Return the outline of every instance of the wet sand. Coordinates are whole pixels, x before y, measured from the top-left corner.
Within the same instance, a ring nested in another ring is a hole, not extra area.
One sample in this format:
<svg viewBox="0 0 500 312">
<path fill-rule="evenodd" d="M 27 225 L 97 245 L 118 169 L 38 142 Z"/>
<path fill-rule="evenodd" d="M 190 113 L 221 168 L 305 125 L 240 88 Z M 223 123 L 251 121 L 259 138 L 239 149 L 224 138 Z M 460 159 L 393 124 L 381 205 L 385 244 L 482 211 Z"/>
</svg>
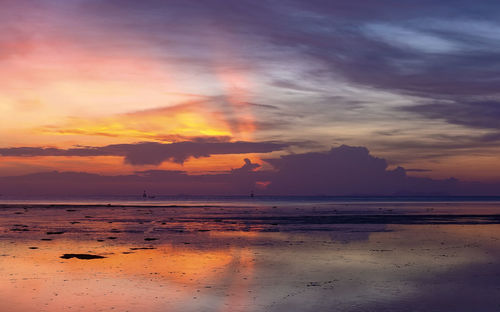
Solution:
<svg viewBox="0 0 500 312">
<path fill-rule="evenodd" d="M 498 204 L 424 204 L 417 205 L 399 204 L 389 205 L 373 204 L 281 207 L 277 206 L 232 206 L 200 205 L 195 207 L 131 205 L 15 205 L 3 204 L 0 208 L 0 299 L 6 311 L 500 311 L 500 220 Z"/>
</svg>

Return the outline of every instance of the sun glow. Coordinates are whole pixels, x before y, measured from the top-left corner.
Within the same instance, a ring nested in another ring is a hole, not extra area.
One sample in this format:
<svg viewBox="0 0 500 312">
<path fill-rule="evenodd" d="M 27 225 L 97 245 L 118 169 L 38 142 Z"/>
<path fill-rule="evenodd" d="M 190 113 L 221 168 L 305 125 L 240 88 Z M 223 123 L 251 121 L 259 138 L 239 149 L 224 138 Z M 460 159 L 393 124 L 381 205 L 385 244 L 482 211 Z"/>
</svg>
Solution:
<svg viewBox="0 0 500 312">
<path fill-rule="evenodd" d="M 213 35 L 206 36 L 205 47 L 213 52 L 211 64 L 202 71 L 195 63 L 167 57 L 142 45 L 128 45 L 130 33 L 100 29 L 98 38 L 89 38 L 85 32 L 69 33 L 64 25 L 74 25 L 72 20 L 62 18 L 45 20 L 39 28 L 39 36 L 33 38 L 21 36 L 5 46 L 7 57 L 2 60 L 4 76 L 0 80 L 0 131 L 2 135 L 1 147 L 16 147 L 33 146 L 37 147 L 70 148 L 77 146 L 99 146 L 145 142 L 155 142 L 168 143 L 205 140 L 215 142 L 253 141 L 256 128 L 252 102 L 255 89 L 253 71 L 238 60 L 239 52 L 233 41 L 223 40 L 219 35 L 223 29 L 212 29 Z M 72 157 L 41 157 L 32 158 L 10 157 L 2 167 L 4 174 L 18 174 L 40 170 L 73 170 L 97 173 L 116 174 L 132 173 L 137 169 L 154 169 L 149 167 L 134 167 L 122 162 L 120 157 L 98 157 L 85 159 Z M 173 167 L 195 173 L 217 171 L 227 171 L 241 166 L 244 159 L 253 155 L 225 155 L 212 162 L 212 156 L 205 159 L 191 159 L 183 166 L 167 162 L 155 168 L 162 169 Z M 99 38 L 113 38 L 109 44 L 103 44 Z"/>
<path fill-rule="evenodd" d="M 135 141 L 140 140 L 154 140 L 168 143 L 192 138 L 207 137 L 219 137 L 232 138 L 233 134 L 228 124 L 220 113 L 207 110 L 203 111 L 202 103 L 190 103 L 188 104 L 142 111 L 94 119 L 70 118 L 65 124 L 45 126 L 39 129 L 42 133 L 56 135 L 76 135 L 93 136 L 116 137 Z"/>
</svg>

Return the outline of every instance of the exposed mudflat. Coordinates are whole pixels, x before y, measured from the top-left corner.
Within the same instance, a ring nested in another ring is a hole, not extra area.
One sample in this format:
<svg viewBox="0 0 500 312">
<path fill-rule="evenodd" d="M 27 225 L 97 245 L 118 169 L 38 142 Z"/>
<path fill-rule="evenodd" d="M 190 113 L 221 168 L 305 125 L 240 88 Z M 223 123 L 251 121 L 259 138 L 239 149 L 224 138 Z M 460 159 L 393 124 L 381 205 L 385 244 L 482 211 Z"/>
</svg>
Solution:
<svg viewBox="0 0 500 312">
<path fill-rule="evenodd" d="M 460 202 L 447 205 L 428 204 L 409 208 L 403 205 L 275 207 L 183 206 L 38 205 L 5 205 L 0 208 L 0 300 L 7 311 L 248 311 L 498 311 L 500 307 L 500 218 L 494 205 L 475 209 L 460 207 Z"/>
</svg>

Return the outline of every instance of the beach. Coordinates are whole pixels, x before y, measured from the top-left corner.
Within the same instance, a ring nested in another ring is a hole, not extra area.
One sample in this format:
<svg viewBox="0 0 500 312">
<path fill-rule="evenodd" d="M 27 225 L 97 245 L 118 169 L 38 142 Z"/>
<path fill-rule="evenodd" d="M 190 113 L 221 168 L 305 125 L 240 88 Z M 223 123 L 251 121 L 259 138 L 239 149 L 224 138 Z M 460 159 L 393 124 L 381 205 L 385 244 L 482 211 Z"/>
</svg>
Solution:
<svg viewBox="0 0 500 312">
<path fill-rule="evenodd" d="M 500 307 L 500 228 L 499 201 L 389 201 L 339 201 L 335 202 L 279 201 L 199 201 L 82 203 L 78 202 L 4 202 L 0 204 L 0 300 L 5 311 L 498 311 Z"/>
</svg>

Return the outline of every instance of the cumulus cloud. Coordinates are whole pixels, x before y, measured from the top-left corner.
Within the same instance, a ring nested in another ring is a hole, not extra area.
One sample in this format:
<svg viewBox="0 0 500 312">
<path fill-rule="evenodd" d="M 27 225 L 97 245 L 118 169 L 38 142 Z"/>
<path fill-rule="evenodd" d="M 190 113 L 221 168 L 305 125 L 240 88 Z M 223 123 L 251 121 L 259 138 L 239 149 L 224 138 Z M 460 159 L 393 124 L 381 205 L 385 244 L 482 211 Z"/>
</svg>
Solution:
<svg viewBox="0 0 500 312">
<path fill-rule="evenodd" d="M 266 159 L 266 161 L 276 168 L 278 172 L 271 178 L 270 190 L 276 193 L 295 193 L 312 195 L 381 194 L 389 194 L 397 192 L 397 187 L 407 178 L 405 170 L 400 167 L 394 170 L 387 170 L 387 162 L 383 159 L 371 156 L 368 150 L 363 147 L 354 147 L 343 145 L 326 152 L 317 152 L 283 156 L 277 159 Z"/>
</svg>

